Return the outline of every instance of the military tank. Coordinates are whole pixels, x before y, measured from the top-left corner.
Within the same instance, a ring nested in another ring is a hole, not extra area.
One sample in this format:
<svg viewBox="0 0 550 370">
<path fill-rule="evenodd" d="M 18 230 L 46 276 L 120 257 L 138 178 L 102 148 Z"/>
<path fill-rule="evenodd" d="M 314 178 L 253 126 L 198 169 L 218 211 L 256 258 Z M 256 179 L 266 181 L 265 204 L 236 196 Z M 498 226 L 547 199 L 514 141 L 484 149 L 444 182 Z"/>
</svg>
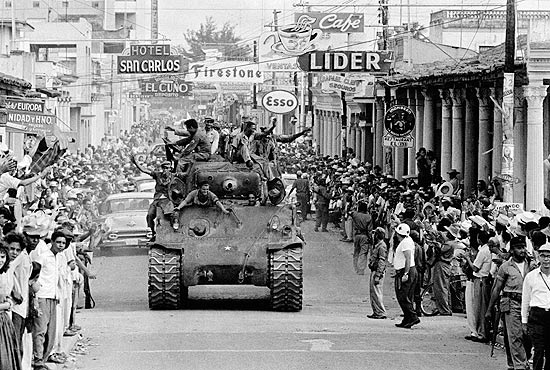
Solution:
<svg viewBox="0 0 550 370">
<path fill-rule="evenodd" d="M 279 311 L 299 311 L 302 307 L 302 253 L 304 242 L 299 226 L 299 217 L 295 205 L 280 203 L 284 195 L 284 185 L 281 193 L 273 195 L 270 191 L 270 202 L 266 205 L 252 205 L 253 200 L 261 198 L 261 176 L 243 165 L 220 161 L 216 162 L 197 162 L 192 164 L 184 176 L 176 176 L 170 185 L 170 199 L 162 200 L 157 210 L 157 232 L 155 242 L 150 244 L 149 257 L 148 299 L 150 309 L 172 309 L 185 308 L 188 300 L 188 287 L 199 285 L 249 285 L 270 287 L 270 308 Z M 210 184 L 210 191 L 214 192 L 230 212 L 226 214 L 216 207 L 204 207 L 192 206 L 183 208 L 178 216 L 179 227 L 174 229 L 174 220 L 163 211 L 170 208 L 170 201 L 177 204 L 183 195 L 194 189 L 205 180 Z"/>
</svg>

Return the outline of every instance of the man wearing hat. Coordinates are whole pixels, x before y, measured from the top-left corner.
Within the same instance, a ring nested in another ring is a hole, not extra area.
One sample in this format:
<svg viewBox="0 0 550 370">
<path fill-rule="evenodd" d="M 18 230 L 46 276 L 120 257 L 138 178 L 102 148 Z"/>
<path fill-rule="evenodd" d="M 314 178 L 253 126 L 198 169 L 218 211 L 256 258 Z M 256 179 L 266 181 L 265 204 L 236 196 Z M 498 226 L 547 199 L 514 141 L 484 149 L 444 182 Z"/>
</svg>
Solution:
<svg viewBox="0 0 550 370">
<path fill-rule="evenodd" d="M 152 230 L 152 237 L 151 241 L 154 241 L 156 233 L 155 228 L 155 222 L 157 206 L 159 202 L 162 198 L 169 198 L 169 186 L 173 179 L 173 175 L 171 171 L 172 165 L 170 161 L 164 161 L 161 165 L 161 171 L 153 171 L 144 167 L 136 161 L 134 156 L 130 156 L 132 163 L 142 172 L 152 177 L 156 182 L 155 186 L 154 201 L 150 204 L 146 218 L 148 227 Z"/>
<path fill-rule="evenodd" d="M 375 319 L 386 319 L 386 310 L 383 301 L 383 284 L 386 268 L 386 263 L 388 252 L 385 241 L 386 235 L 384 228 L 379 227 L 374 230 L 374 246 L 370 253 L 368 266 L 371 271 L 370 282 L 369 286 L 371 306 L 374 314 L 367 315 L 368 318 Z"/>
<path fill-rule="evenodd" d="M 367 257 L 372 241 L 372 236 L 373 224 L 371 215 L 368 212 L 368 208 L 366 202 L 360 202 L 358 205 L 358 210 L 351 213 L 352 223 L 353 221 L 354 239 L 354 248 L 353 263 L 355 271 L 358 275 L 363 275 L 367 266 Z"/>
<path fill-rule="evenodd" d="M 503 316 L 505 341 L 504 342 L 506 351 L 508 368 L 516 370 L 518 369 L 523 370 L 528 368 L 527 360 L 530 354 L 530 346 L 529 340 L 522 328 L 521 319 L 521 305 L 524 276 L 534 269 L 534 265 L 527 258 L 525 239 L 521 237 L 513 237 L 510 243 L 511 258 L 500 266 L 496 274 L 495 280 L 485 317 L 488 321 L 492 316 L 492 309 L 500 298 L 500 312 Z"/>
<path fill-rule="evenodd" d="M 524 279 L 522 293 L 522 300 L 521 317 L 522 323 L 527 330 L 532 342 L 534 350 L 533 363 L 533 370 L 546 370 L 550 369 L 550 244 L 547 243 L 539 248 L 540 267 L 535 269 L 527 274 Z"/>
<path fill-rule="evenodd" d="M 434 315 L 448 316 L 452 315 L 449 299 L 450 284 L 451 266 L 451 262 L 453 258 L 455 248 L 459 242 L 460 234 L 460 226 L 456 224 L 453 224 L 449 226 L 444 226 L 447 232 L 445 236 L 446 241 L 442 244 L 436 243 L 434 250 L 433 285 L 433 290 L 436 308 L 434 311 Z"/>
<path fill-rule="evenodd" d="M 291 190 L 288 195 L 289 197 L 296 190 L 296 198 L 299 205 L 298 207 L 301 212 L 302 218 L 303 220 L 307 220 L 308 208 L 311 194 L 309 181 L 305 175 L 301 171 L 297 171 L 297 178 L 294 182 Z"/>
<path fill-rule="evenodd" d="M 414 242 L 410 236 L 410 229 L 407 224 L 401 223 L 395 228 L 395 235 L 398 245 L 394 252 L 393 263 L 396 272 L 395 279 L 395 289 L 398 302 L 404 314 L 404 318 L 402 322 L 394 325 L 397 327 L 406 328 L 410 328 L 420 322 L 413 305 L 414 293 L 415 284 L 417 280 L 417 276 L 414 255 L 415 247 Z"/>
</svg>

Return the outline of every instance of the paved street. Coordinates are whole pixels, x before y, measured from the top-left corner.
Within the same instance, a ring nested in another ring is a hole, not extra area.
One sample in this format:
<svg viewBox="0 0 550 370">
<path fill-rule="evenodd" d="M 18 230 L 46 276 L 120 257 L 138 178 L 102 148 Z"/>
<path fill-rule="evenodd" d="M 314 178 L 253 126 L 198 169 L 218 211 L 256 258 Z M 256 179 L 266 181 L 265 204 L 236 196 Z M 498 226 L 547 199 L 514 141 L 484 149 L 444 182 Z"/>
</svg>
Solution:
<svg viewBox="0 0 550 370">
<path fill-rule="evenodd" d="M 490 346 L 468 342 L 462 338 L 467 334 L 465 315 L 449 317 L 423 318 L 421 324 L 410 330 L 393 327 L 400 318 L 390 279 L 386 276 L 385 291 L 390 320 L 368 320 L 366 315 L 371 313 L 368 297 L 367 276 L 358 276 L 351 270 L 352 244 L 339 242 L 340 236 L 337 232 L 313 233 L 311 220 L 304 225 L 308 243 L 304 252 L 304 310 L 299 313 L 285 313 L 271 312 L 266 309 L 267 289 L 243 287 L 196 287 L 190 289 L 191 309 L 178 311 L 150 311 L 147 306 L 147 256 L 115 257 L 98 257 L 94 263 L 99 279 L 91 286 L 98 306 L 92 310 L 82 310 L 79 317 L 85 336 L 90 337 L 95 346 L 91 346 L 89 355 L 79 358 L 79 367 L 83 369 L 149 370 L 162 369 L 371 369 L 505 369 L 504 351 L 498 350 L 495 358 L 489 358 Z"/>
</svg>

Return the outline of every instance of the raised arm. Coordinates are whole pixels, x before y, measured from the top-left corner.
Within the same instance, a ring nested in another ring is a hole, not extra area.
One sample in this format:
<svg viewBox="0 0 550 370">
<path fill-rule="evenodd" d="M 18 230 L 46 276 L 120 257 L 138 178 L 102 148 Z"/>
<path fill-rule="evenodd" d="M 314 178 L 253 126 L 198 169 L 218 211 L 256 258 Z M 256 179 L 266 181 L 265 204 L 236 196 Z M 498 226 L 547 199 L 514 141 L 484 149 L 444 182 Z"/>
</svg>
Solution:
<svg viewBox="0 0 550 370">
<path fill-rule="evenodd" d="M 153 171 L 150 170 L 138 163 L 135 159 L 133 155 L 130 157 L 131 162 L 142 172 L 153 177 Z"/>
</svg>

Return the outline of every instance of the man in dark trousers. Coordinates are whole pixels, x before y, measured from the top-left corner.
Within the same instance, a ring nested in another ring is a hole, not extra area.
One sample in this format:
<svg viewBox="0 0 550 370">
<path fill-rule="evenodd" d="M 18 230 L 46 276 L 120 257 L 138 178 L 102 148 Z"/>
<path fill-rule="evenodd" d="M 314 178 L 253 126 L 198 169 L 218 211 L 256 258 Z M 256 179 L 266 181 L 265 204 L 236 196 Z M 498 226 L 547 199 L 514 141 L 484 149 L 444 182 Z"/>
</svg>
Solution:
<svg viewBox="0 0 550 370">
<path fill-rule="evenodd" d="M 540 267 L 535 269 L 527 274 L 524 279 L 522 293 L 522 301 L 521 318 L 524 329 L 530 336 L 534 348 L 533 365 L 533 370 L 550 370 L 550 244 L 547 243 L 539 248 Z"/>
<path fill-rule="evenodd" d="M 308 208 L 308 204 L 311 196 L 310 190 L 310 186 L 306 173 L 306 177 L 301 171 L 297 171 L 297 179 L 295 180 L 289 195 L 294 191 L 296 191 L 297 202 L 300 203 L 298 207 L 301 212 L 303 221 L 307 219 Z"/>
<path fill-rule="evenodd" d="M 198 124 L 195 119 L 189 119 L 184 122 L 187 132 L 174 129 L 169 126 L 165 128 L 168 130 L 173 130 L 177 136 L 183 136 L 185 137 L 171 144 L 175 146 L 184 148 L 180 152 L 179 161 L 181 162 L 206 161 L 210 158 L 211 152 L 211 144 L 206 134 L 203 130 L 199 130 Z"/>
<path fill-rule="evenodd" d="M 510 242 L 510 248 L 511 258 L 500 266 L 497 272 L 491 296 L 485 316 L 487 321 L 491 320 L 492 316 L 492 309 L 498 300 L 500 300 L 500 312 L 503 318 L 504 328 L 504 341 L 507 358 L 507 365 L 509 369 L 522 370 L 528 368 L 528 360 L 530 353 L 530 341 L 526 333 L 524 333 L 521 322 L 521 305 L 524 276 L 534 269 L 534 264 L 527 260 L 526 239 L 522 237 L 514 237 Z"/>
<path fill-rule="evenodd" d="M 368 263 L 367 256 L 372 243 L 372 236 L 373 224 L 371 215 L 368 212 L 368 204 L 361 202 L 357 204 L 359 209 L 351 214 L 354 232 L 354 244 L 353 265 L 356 273 L 363 276 Z"/>
<path fill-rule="evenodd" d="M 314 231 L 318 233 L 320 225 L 322 227 L 321 232 L 328 232 L 327 227 L 329 219 L 329 205 L 331 198 L 331 196 L 326 187 L 325 180 L 322 176 L 318 176 L 315 180 L 316 188 L 315 186 L 314 192 L 316 193 L 317 199 L 315 204 L 316 208 L 316 225 Z"/>
</svg>

